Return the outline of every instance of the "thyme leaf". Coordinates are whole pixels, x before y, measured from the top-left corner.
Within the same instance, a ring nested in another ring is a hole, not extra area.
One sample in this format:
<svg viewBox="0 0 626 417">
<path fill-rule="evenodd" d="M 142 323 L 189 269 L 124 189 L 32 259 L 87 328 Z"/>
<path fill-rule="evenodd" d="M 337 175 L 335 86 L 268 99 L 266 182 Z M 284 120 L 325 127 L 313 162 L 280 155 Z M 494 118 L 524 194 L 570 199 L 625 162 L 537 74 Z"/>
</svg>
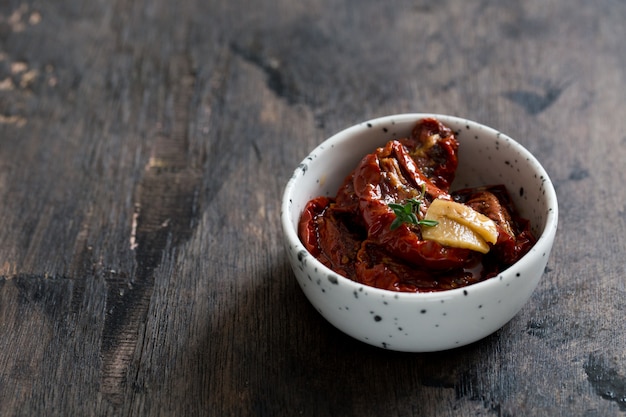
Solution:
<svg viewBox="0 0 626 417">
<path fill-rule="evenodd" d="M 404 223 L 408 224 L 419 225 L 429 227 L 437 226 L 438 222 L 437 220 L 418 219 L 417 214 L 421 204 L 424 199 L 425 191 L 425 185 L 422 185 L 421 193 L 418 197 L 410 198 L 405 201 L 405 204 L 391 203 L 388 204 L 396 216 L 396 217 L 390 226 L 390 230 L 394 230 L 401 226 Z"/>
</svg>

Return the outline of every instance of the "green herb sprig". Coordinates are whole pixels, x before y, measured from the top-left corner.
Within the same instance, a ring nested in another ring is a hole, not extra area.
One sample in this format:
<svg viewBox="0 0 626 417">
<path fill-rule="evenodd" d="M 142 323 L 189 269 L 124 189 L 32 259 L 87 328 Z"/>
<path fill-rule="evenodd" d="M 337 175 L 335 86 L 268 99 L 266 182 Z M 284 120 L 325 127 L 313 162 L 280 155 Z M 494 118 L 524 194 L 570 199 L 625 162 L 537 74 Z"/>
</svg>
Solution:
<svg viewBox="0 0 626 417">
<path fill-rule="evenodd" d="M 404 223 L 432 227 L 437 225 L 438 221 L 434 220 L 420 219 L 416 215 L 419 211 L 420 206 L 424 198 L 425 190 L 425 185 L 422 185 L 421 194 L 416 198 L 411 198 L 406 200 L 405 204 L 389 203 L 388 205 L 393 211 L 396 217 L 390 226 L 390 230 L 394 230 Z"/>
</svg>

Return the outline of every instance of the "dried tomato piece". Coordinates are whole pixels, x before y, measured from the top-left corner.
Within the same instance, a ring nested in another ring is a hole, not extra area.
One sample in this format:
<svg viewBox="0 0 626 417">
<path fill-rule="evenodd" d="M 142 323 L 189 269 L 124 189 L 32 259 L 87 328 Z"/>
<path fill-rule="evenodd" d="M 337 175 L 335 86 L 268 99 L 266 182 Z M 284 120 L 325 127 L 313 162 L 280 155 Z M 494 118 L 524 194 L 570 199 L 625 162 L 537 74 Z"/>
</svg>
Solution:
<svg viewBox="0 0 626 417">
<path fill-rule="evenodd" d="M 409 138 L 400 141 L 406 146 L 409 151 L 410 156 L 415 162 L 422 174 L 428 178 L 434 185 L 443 190 L 448 191 L 451 184 L 454 179 L 458 163 L 458 158 L 457 153 L 459 144 L 452 130 L 434 118 L 425 118 L 415 125 Z"/>
<path fill-rule="evenodd" d="M 385 247 L 388 252 L 414 265 L 431 269 L 442 270 L 461 267 L 474 257 L 470 250 L 445 247 L 436 242 L 422 240 L 420 228 L 404 224 L 392 231 L 391 224 L 396 216 L 388 205 L 391 202 L 401 202 L 409 198 L 419 196 L 423 184 L 427 198 L 421 209 L 426 210 L 429 201 L 435 198 L 449 198 L 448 194 L 433 183 L 430 178 L 425 176 L 416 162 L 410 157 L 407 149 L 401 142 L 391 141 L 387 145 L 364 157 L 354 172 L 354 192 L 359 199 L 360 211 L 367 229 L 369 239 Z"/>
<path fill-rule="evenodd" d="M 507 266 L 512 265 L 531 249 L 536 240 L 530 229 L 530 222 L 520 216 L 516 211 L 509 193 L 504 185 L 494 185 L 456 191 L 453 195 L 455 200 L 464 204 L 485 215 L 494 221 L 499 229 L 498 240 L 490 252 L 490 257 L 495 257 L 496 261 Z"/>
<path fill-rule="evenodd" d="M 355 213 L 335 204 L 331 198 L 319 197 L 307 203 L 299 224 L 299 232 L 300 238 L 307 250 L 325 265 L 336 272 L 351 279 L 355 278 L 354 270 L 357 253 L 361 246 L 361 242 L 366 238 L 364 230 L 358 223 L 352 221 L 359 218 Z"/>
<path fill-rule="evenodd" d="M 413 265 L 398 259 L 387 252 L 385 248 L 371 241 L 365 241 L 357 257 L 355 281 L 374 287 L 393 291 L 410 292 L 428 292 L 446 290 L 465 286 L 481 281 L 482 277 L 479 271 L 472 271 L 468 269 L 459 268 L 443 272 L 417 268 Z"/>
<path fill-rule="evenodd" d="M 326 197 L 317 197 L 308 202 L 303 211 L 299 220 L 298 229 L 298 235 L 306 250 L 317 258 L 321 255 L 321 250 L 319 246 L 318 237 L 317 219 L 322 215 L 330 203 L 330 199 Z"/>
</svg>

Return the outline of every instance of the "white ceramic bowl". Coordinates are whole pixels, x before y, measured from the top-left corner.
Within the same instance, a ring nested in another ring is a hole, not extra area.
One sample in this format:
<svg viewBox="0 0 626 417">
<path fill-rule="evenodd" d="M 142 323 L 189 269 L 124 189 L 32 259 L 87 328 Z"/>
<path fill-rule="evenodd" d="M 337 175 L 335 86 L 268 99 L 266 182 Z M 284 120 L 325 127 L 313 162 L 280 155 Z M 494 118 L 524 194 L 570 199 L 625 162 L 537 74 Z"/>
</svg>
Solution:
<svg viewBox="0 0 626 417">
<path fill-rule="evenodd" d="M 530 297 L 545 269 L 556 233 L 558 216 L 557 197 L 548 175 L 534 156 L 511 138 L 489 127 L 457 117 L 433 114 L 401 114 L 374 119 L 351 127 L 336 134 L 322 143 L 307 156 L 297 168 L 285 188 L 281 210 L 281 217 L 288 257 L 298 282 L 307 298 L 323 317 L 343 332 L 366 343 L 383 348 L 400 351 L 422 352 L 444 350 L 469 344 L 494 332 L 515 316 Z M 331 271 L 306 251 L 297 234 L 298 221 L 307 201 L 318 196 L 334 196 L 343 180 L 364 156 L 391 139 L 408 136 L 417 121 L 427 117 L 435 117 L 454 131 L 459 142 L 459 165 L 452 189 L 505 183 L 520 214 L 530 220 L 537 242 L 524 257 L 494 278 L 464 288 L 430 293 L 403 293 L 379 289 L 360 284 Z"/>
</svg>

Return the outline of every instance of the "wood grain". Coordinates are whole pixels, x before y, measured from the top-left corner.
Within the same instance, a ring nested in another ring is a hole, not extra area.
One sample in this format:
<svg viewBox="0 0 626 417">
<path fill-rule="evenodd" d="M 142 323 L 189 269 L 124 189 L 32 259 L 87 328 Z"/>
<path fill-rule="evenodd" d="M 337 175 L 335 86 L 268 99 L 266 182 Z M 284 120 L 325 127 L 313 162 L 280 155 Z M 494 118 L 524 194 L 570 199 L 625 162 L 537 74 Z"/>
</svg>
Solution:
<svg viewBox="0 0 626 417">
<path fill-rule="evenodd" d="M 423 416 L 619 416 L 626 412 L 625 252 L 626 68 L 626 4 L 619 1 L 415 1 L 270 1 L 60 0 L 53 2 L 27 1 L 0 2 L 0 415 Z M 296 284 L 284 255 L 279 218 L 281 192 L 292 171 L 314 146 L 334 132 L 367 118 L 402 112 L 435 112 L 456 115 L 487 124 L 516 138 L 540 159 L 556 186 L 560 204 L 560 225 L 553 253 L 541 283 L 524 309 L 498 332 L 468 347 L 431 354 L 400 354 L 366 346 L 335 330 L 309 305 Z"/>
</svg>

